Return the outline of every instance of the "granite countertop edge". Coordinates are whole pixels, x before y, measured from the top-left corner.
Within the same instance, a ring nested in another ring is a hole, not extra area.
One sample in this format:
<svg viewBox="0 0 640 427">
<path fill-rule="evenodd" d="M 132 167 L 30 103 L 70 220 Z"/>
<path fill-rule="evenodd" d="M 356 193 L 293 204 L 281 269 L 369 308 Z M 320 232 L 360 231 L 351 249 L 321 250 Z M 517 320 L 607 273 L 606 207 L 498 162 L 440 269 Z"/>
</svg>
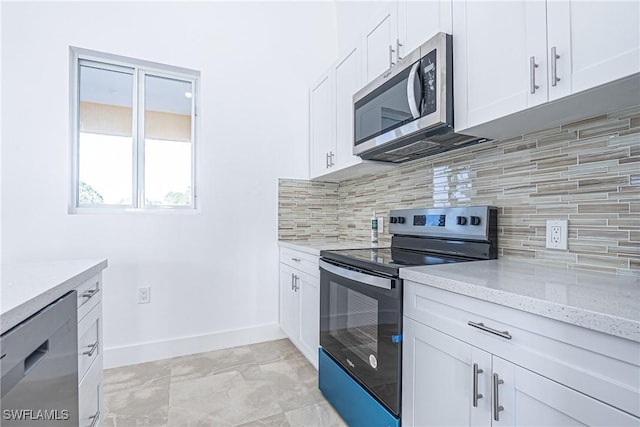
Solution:
<svg viewBox="0 0 640 427">
<path fill-rule="evenodd" d="M 107 259 L 98 259 L 87 262 L 92 265 L 91 267 L 80 270 L 66 279 L 56 284 L 54 284 L 46 290 L 35 294 L 18 305 L 0 313 L 0 335 L 16 326 L 31 316 L 74 289 L 84 282 L 105 269 L 108 265 Z M 33 264 L 34 268 L 39 264 Z"/>
<path fill-rule="evenodd" d="M 400 277 L 407 280 L 460 294 L 556 320 L 619 337 L 640 343 L 640 324 L 639 320 L 575 306 L 515 293 L 504 290 L 495 289 L 468 282 L 461 278 L 445 277 L 435 270 L 415 268 L 410 267 L 400 269 Z M 514 261 L 508 261 L 513 265 L 518 263 Z M 537 278 L 532 275 L 529 279 L 533 280 Z M 496 260 L 483 262 L 501 262 Z M 531 265 L 527 263 L 519 263 L 523 265 Z M 452 264 L 449 268 L 455 268 Z"/>
</svg>

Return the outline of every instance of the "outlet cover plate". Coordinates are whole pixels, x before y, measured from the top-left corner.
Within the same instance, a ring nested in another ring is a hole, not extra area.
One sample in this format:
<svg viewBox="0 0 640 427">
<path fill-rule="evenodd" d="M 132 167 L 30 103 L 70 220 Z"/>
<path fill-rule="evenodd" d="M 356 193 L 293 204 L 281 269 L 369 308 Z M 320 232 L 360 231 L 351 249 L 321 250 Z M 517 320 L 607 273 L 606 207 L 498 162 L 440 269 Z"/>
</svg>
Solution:
<svg viewBox="0 0 640 427">
<path fill-rule="evenodd" d="M 557 249 L 566 250 L 568 247 L 568 220 L 546 220 L 546 248 L 553 249 Z"/>
<path fill-rule="evenodd" d="M 138 304 L 146 304 L 150 303 L 150 287 L 141 287 L 137 289 L 138 295 L 137 293 Z"/>
<path fill-rule="evenodd" d="M 377 217 L 378 231 L 378 233 L 383 233 L 384 231 L 383 222 L 383 218 L 385 217 Z"/>
</svg>

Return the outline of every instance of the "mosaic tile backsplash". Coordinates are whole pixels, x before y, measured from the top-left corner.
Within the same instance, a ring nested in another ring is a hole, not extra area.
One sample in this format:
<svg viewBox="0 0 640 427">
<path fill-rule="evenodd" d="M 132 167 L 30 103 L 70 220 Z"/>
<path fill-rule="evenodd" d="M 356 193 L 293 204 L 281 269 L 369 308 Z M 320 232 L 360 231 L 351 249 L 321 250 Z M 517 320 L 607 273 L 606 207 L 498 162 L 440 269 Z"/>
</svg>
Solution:
<svg viewBox="0 0 640 427">
<path fill-rule="evenodd" d="M 337 184 L 300 181 L 280 180 L 279 239 L 336 238 L 341 240 L 365 242 L 370 238 L 369 221 L 373 210 L 384 217 L 387 230 L 389 209 L 441 206 L 495 205 L 499 207 L 499 257 L 560 266 L 635 275 L 640 269 L 640 106 L 628 109 L 506 140 L 490 142 L 449 152 L 403 164 L 388 172 L 365 176 Z M 547 219 L 567 219 L 569 223 L 568 250 L 545 250 L 545 225 Z M 380 235 L 381 244 L 390 244 L 390 235 L 386 232 Z M 327 217 L 316 212 L 326 207 Z"/>
</svg>

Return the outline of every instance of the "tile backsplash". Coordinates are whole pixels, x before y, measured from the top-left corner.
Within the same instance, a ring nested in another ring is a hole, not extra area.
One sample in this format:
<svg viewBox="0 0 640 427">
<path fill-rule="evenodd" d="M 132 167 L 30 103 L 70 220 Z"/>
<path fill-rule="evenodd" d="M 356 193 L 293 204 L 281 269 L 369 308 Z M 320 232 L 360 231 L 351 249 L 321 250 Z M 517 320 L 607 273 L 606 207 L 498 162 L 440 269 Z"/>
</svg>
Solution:
<svg viewBox="0 0 640 427">
<path fill-rule="evenodd" d="M 387 231 L 389 209 L 441 206 L 494 205 L 499 207 L 499 257 L 509 258 L 561 266 L 620 273 L 637 273 L 640 269 L 640 106 L 518 137 L 469 147 L 406 163 L 384 173 L 369 175 L 337 184 L 301 181 L 279 180 L 279 239 L 337 238 L 341 240 L 365 242 L 370 238 L 369 221 L 373 210 L 385 217 L 385 232 L 380 235 L 381 244 L 391 243 Z M 569 219 L 569 247 L 566 251 L 545 249 L 545 225 L 547 219 Z"/>
</svg>

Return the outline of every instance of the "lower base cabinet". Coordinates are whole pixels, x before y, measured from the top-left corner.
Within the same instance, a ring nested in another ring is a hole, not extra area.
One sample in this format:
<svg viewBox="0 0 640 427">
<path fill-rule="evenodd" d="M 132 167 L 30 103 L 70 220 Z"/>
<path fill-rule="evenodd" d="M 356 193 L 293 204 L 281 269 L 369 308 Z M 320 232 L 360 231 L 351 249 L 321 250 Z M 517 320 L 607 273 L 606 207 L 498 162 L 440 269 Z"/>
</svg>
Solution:
<svg viewBox="0 0 640 427">
<path fill-rule="evenodd" d="M 403 379 L 403 426 L 486 426 L 495 425 L 514 426 L 518 425 L 529 426 L 638 426 L 638 419 L 606 404 L 498 357 L 411 319 L 404 318 L 404 352 L 403 367 L 406 375 Z"/>
<path fill-rule="evenodd" d="M 280 257 L 280 327 L 294 344 L 317 370 L 318 366 L 319 328 L 319 287 L 320 283 L 319 274 L 319 262 L 318 257 L 306 253 L 283 248 Z"/>
<path fill-rule="evenodd" d="M 632 414 L 637 409 L 635 399 L 638 393 L 639 346 L 629 341 L 599 334 L 575 327 L 532 315 L 423 285 L 405 281 L 403 357 L 402 426 L 583 426 L 640 426 L 640 419 Z M 565 341 L 576 340 L 575 336 L 584 335 L 582 342 L 562 343 L 547 334 L 556 329 L 563 331 Z M 480 330 L 468 324 L 471 320 L 482 321 L 481 326 L 492 325 L 502 336 Z M 584 391 L 596 393 L 607 390 L 607 394 L 595 398 Z M 564 374 L 567 384 L 559 382 Z M 566 375 L 574 369 L 577 375 Z"/>
<path fill-rule="evenodd" d="M 101 425 L 104 414 L 103 405 L 103 375 L 102 344 L 102 314 L 101 295 L 102 286 L 101 273 L 85 282 L 77 288 L 78 326 L 78 373 L 79 423 L 80 427 L 96 427 Z"/>
</svg>

